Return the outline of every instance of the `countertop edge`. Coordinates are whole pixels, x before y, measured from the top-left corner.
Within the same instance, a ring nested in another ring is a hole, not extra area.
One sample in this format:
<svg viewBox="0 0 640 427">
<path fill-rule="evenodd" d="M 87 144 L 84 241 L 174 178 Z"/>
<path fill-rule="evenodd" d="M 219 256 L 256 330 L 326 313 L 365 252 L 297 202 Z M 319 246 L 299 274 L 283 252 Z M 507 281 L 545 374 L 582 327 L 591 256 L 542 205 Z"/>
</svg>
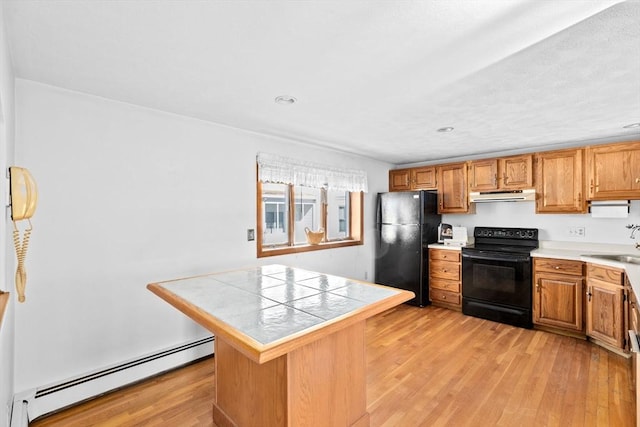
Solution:
<svg viewBox="0 0 640 427">
<path fill-rule="evenodd" d="M 450 245 L 446 245 L 442 243 L 433 243 L 428 245 L 429 250 L 430 249 L 440 249 L 444 250 L 461 251 L 462 247 L 460 246 Z"/>
</svg>

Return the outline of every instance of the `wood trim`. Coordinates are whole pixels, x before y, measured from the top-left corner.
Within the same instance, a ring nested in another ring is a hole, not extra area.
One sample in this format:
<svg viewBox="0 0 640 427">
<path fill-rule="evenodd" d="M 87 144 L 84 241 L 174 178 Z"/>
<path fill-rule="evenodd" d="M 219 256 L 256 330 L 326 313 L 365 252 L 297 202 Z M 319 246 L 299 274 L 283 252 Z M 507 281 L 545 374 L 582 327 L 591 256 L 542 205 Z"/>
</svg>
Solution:
<svg viewBox="0 0 640 427">
<path fill-rule="evenodd" d="M 262 238 L 264 231 L 263 227 L 262 214 L 262 187 L 261 183 L 258 178 L 258 164 L 256 164 L 256 229 L 256 234 L 255 238 L 256 246 L 256 257 L 259 258 L 261 257 L 262 249 Z"/>
<path fill-rule="evenodd" d="M 285 246 L 267 249 L 258 248 L 258 258 L 283 255 L 297 253 L 301 253 L 343 247 L 363 245 L 363 241 L 348 240 L 350 241 L 346 241 L 324 242 L 317 245 L 307 245 Z"/>
<path fill-rule="evenodd" d="M 350 192 L 350 229 L 351 239 L 361 245 L 364 243 L 364 223 L 363 218 L 364 196 L 364 192 Z"/>
<path fill-rule="evenodd" d="M 0 325 L 1 327 L 4 316 L 6 312 L 6 308 L 8 304 L 9 300 L 10 293 L 8 292 L 4 292 L 0 291 Z"/>
</svg>

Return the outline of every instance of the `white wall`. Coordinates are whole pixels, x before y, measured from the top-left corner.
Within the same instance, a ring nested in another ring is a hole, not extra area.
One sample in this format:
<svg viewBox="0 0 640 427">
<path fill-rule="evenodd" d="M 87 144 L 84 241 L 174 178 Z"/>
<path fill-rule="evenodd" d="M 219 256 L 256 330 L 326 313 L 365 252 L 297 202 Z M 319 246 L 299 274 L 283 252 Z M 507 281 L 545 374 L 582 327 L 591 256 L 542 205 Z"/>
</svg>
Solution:
<svg viewBox="0 0 640 427">
<path fill-rule="evenodd" d="M 258 264 L 281 263 L 357 278 L 372 277 L 375 193 L 386 189 L 388 164 L 280 140 L 18 79 L 16 83 L 16 161 L 30 169 L 39 186 L 39 206 L 33 219 L 34 229 L 26 262 L 28 277 L 26 303 L 16 306 L 16 391 L 23 391 L 80 374 L 209 334 L 147 290 L 145 286 L 150 282 Z M 256 227 L 256 152 L 263 151 L 345 167 L 364 169 L 368 172 L 370 191 L 365 198 L 365 245 L 257 260 L 255 242 L 246 242 L 246 229 Z"/>
<path fill-rule="evenodd" d="M 7 183 L 5 178 L 5 170 L 13 163 L 14 149 L 14 78 L 8 44 L 5 32 L 3 5 L 0 1 L 0 182 L 0 204 L 2 208 L 0 215 L 0 270 L 0 290 L 12 292 L 5 317 L 0 328 L 0 427 L 8 426 L 9 422 L 14 391 L 14 305 L 13 276 L 12 271 L 14 263 L 13 259 L 12 242 L 8 225 L 10 221 L 9 211 L 5 207 L 7 199 Z"/>
<path fill-rule="evenodd" d="M 567 242 L 582 243 L 602 243 L 626 245 L 633 245 L 634 241 L 629 238 L 631 232 L 624 226 L 631 223 L 640 224 L 640 201 L 632 201 L 629 217 L 624 219 L 615 219 L 593 218 L 588 214 L 573 215 L 549 214 L 535 214 L 535 202 L 505 202 L 476 204 L 476 214 L 466 215 L 443 215 L 443 222 L 468 227 L 468 234 L 472 235 L 474 226 L 517 227 L 539 228 L 539 239 Z M 569 234 L 569 227 L 577 227 L 585 227 L 585 237 L 574 236 Z M 639 241 L 640 241 L 640 233 L 636 233 Z"/>
</svg>

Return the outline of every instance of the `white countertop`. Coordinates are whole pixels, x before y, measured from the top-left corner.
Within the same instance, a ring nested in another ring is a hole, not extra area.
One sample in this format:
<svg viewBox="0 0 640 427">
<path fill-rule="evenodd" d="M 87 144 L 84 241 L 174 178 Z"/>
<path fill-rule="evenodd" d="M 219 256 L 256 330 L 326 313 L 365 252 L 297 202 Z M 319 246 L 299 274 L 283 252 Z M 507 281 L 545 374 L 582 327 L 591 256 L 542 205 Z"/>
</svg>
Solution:
<svg viewBox="0 0 640 427">
<path fill-rule="evenodd" d="M 640 251 L 636 250 L 633 245 L 619 245 L 584 243 L 561 242 L 540 242 L 540 247 L 531 253 L 532 257 L 552 258 L 581 261 L 589 263 L 602 265 L 621 269 L 625 270 L 635 294 L 640 297 L 640 265 L 596 258 L 589 255 L 604 254 L 627 254 L 636 256 L 640 256 Z"/>
<path fill-rule="evenodd" d="M 451 245 L 447 245 L 440 243 L 433 243 L 428 245 L 429 250 L 430 249 L 441 249 L 448 250 L 461 251 L 461 247 L 459 246 Z"/>
</svg>

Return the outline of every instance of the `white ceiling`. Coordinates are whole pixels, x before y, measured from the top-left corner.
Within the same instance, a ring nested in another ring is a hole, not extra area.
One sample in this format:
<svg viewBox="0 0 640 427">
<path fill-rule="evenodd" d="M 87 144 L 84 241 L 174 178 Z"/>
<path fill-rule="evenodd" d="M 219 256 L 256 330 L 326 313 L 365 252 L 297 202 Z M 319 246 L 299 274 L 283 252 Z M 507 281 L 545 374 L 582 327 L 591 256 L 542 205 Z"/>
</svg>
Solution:
<svg viewBox="0 0 640 427">
<path fill-rule="evenodd" d="M 640 137 L 640 128 L 626 129 L 622 126 L 640 121 L 640 1 L 576 0 L 272 1 L 200 1 L 2 0 L 11 52 L 16 77 L 262 133 L 351 152 L 398 164 L 435 161 L 484 153 L 511 152 Z M 297 103 L 285 106 L 273 102 L 277 95 L 295 96 Z M 442 134 L 435 129 L 453 126 L 455 131 Z"/>
</svg>

